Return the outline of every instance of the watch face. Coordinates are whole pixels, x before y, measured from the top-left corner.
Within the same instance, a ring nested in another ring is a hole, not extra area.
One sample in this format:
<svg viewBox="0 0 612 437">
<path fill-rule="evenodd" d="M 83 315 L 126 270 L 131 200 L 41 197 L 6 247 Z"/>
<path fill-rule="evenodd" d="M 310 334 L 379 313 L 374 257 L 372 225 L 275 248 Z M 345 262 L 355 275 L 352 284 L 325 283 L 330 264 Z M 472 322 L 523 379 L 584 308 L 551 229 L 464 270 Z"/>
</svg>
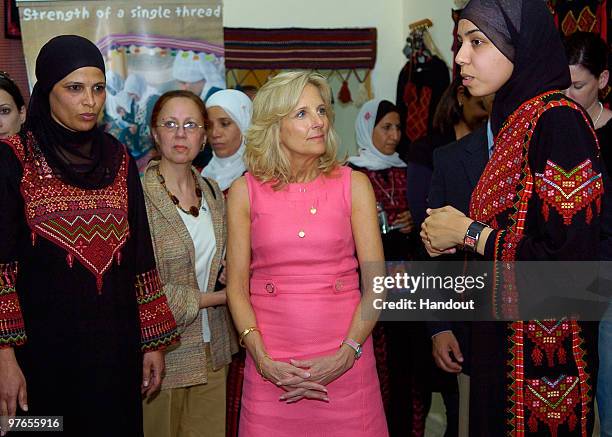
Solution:
<svg viewBox="0 0 612 437">
<path fill-rule="evenodd" d="M 464 240 L 464 245 L 465 247 L 474 248 L 475 246 L 476 241 L 475 239 L 470 237 L 466 237 Z"/>
</svg>

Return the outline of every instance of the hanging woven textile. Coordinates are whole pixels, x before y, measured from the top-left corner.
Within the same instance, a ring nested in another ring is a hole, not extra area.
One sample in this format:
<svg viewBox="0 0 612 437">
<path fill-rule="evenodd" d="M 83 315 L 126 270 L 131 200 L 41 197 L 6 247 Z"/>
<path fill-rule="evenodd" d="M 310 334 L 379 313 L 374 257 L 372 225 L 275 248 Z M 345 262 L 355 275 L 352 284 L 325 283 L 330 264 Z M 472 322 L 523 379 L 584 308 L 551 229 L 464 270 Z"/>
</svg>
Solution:
<svg viewBox="0 0 612 437">
<path fill-rule="evenodd" d="M 334 99 L 343 104 L 354 103 L 353 93 L 359 93 L 361 102 L 363 94 L 370 95 L 369 84 L 369 74 L 376 62 L 377 32 L 376 28 L 348 29 L 316 29 L 294 28 L 272 29 L 224 28 L 225 46 L 225 64 L 229 82 L 227 86 L 253 86 L 258 88 L 266 82 L 269 76 L 282 70 L 295 69 L 309 69 L 319 71 L 325 71 L 324 76 L 330 77 L 336 74 L 342 78 L 340 87 L 334 91 Z M 356 83 L 349 80 L 351 76 L 355 77 Z M 364 79 L 360 79 L 360 69 Z M 357 88 L 351 91 L 351 86 Z"/>
<path fill-rule="evenodd" d="M 404 53 L 408 59 L 399 76 L 397 87 L 396 103 L 400 111 L 400 121 L 404 135 L 400 146 L 401 150 L 408 144 L 426 135 L 431 132 L 434 112 L 443 92 L 450 83 L 449 70 L 444 61 L 425 45 L 423 34 L 426 30 L 416 28 L 408 38 Z"/>
</svg>

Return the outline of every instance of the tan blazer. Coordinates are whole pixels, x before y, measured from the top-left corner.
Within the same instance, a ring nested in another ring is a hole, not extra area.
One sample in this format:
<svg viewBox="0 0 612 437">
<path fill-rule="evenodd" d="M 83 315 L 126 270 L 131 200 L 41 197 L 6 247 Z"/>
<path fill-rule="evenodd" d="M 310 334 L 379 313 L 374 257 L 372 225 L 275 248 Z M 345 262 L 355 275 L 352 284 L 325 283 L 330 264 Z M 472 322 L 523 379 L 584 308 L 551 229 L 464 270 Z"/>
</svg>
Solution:
<svg viewBox="0 0 612 437">
<path fill-rule="evenodd" d="M 195 270 L 195 251 L 192 239 L 175 206 L 164 189 L 158 181 L 156 171 L 159 161 L 152 161 L 145 170 L 143 181 L 146 208 L 157 265 L 165 293 L 181 334 L 181 344 L 166 353 L 166 375 L 162 383 L 162 389 L 192 386 L 207 382 L 207 359 L 202 335 L 201 314 L 199 307 L 200 291 L 198 287 Z M 230 363 L 232 354 L 237 352 L 238 348 L 235 330 L 227 306 L 208 307 L 208 316 L 211 333 L 211 361 L 213 369 L 218 369 Z M 214 189 L 215 196 L 195 168 L 192 168 L 196 175 L 205 200 L 211 212 L 217 248 L 213 259 L 206 292 L 213 292 L 220 268 L 226 241 L 225 209 L 224 196 L 215 182 L 209 179 Z"/>
</svg>

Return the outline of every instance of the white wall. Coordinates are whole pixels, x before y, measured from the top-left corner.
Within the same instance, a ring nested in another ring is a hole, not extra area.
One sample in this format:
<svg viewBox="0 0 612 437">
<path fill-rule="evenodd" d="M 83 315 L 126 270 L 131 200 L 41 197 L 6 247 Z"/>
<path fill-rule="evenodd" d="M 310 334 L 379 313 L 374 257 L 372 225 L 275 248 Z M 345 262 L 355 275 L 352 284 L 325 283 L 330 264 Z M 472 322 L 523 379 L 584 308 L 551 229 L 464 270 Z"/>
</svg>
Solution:
<svg viewBox="0 0 612 437">
<path fill-rule="evenodd" d="M 403 29 L 403 39 L 407 38 L 409 31 L 408 25 L 413 22 L 428 18 L 433 22 L 434 26 L 428 30 L 441 53 L 448 66 L 452 67 L 452 52 L 453 30 L 452 9 L 456 6 L 452 0 L 431 0 L 427 1 L 421 0 L 403 0 L 403 13 L 405 25 Z"/>
<path fill-rule="evenodd" d="M 223 24 L 227 27 L 277 28 L 286 27 L 325 28 L 360 27 L 376 27 L 378 31 L 378 44 L 377 61 L 373 77 L 373 88 L 377 97 L 395 100 L 395 90 L 398 74 L 405 61 L 402 51 L 404 38 L 402 36 L 403 23 L 402 4 L 405 0 L 310 0 L 306 1 L 288 0 L 224 0 Z M 420 2 L 424 0 L 408 0 L 412 2 Z"/>
<path fill-rule="evenodd" d="M 231 27 L 273 28 L 288 27 L 325 28 L 358 27 L 375 27 L 378 31 L 378 46 L 377 61 L 373 76 L 373 88 L 377 97 L 394 100 L 396 83 L 399 72 L 406 60 L 402 53 L 405 40 L 409 32 L 408 25 L 412 22 L 429 17 L 435 25 L 429 31 L 448 65 L 451 66 L 452 58 L 451 50 L 453 24 L 450 12 L 454 6 L 453 0 L 311 0 L 307 2 L 292 0 L 224 0 L 224 11 L 223 18 L 224 26 Z"/>
<path fill-rule="evenodd" d="M 376 64 L 372 74 L 372 89 L 376 97 L 395 101 L 397 81 L 400 72 L 406 61 L 402 51 L 409 31 L 408 24 L 429 17 L 435 25 L 429 31 L 448 65 L 451 65 L 452 24 L 451 12 L 453 0 L 294 0 L 224 0 L 223 24 L 228 27 L 277 28 L 287 27 L 328 28 L 376 27 L 378 40 Z M 354 122 L 358 109 L 355 105 L 336 105 L 336 128 L 342 139 L 341 152 L 356 153 L 354 138 Z"/>
</svg>

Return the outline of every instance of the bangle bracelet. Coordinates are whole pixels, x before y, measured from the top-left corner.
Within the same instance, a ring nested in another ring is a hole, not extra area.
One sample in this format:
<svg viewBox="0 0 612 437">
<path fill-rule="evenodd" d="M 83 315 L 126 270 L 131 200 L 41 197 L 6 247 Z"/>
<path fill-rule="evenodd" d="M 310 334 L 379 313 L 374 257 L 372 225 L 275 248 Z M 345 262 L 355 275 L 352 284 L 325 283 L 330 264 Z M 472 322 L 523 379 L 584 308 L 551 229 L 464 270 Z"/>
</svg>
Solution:
<svg viewBox="0 0 612 437">
<path fill-rule="evenodd" d="M 254 331 L 256 331 L 260 332 L 260 330 L 256 327 L 249 327 L 242 331 L 239 337 L 239 345 L 244 348 L 245 346 L 244 342 L 244 338 L 249 334 Z"/>
<path fill-rule="evenodd" d="M 266 353 L 264 353 L 260 358 L 257 363 L 256 366 L 258 372 L 265 380 L 262 369 L 263 360 L 267 358 L 270 359 L 271 359 L 269 355 Z"/>
<path fill-rule="evenodd" d="M 348 339 L 345 339 L 341 342 L 340 347 L 342 347 L 342 345 L 346 345 L 355 351 L 355 359 L 359 359 L 362 353 L 362 345 L 351 339 L 347 338 Z"/>
</svg>

